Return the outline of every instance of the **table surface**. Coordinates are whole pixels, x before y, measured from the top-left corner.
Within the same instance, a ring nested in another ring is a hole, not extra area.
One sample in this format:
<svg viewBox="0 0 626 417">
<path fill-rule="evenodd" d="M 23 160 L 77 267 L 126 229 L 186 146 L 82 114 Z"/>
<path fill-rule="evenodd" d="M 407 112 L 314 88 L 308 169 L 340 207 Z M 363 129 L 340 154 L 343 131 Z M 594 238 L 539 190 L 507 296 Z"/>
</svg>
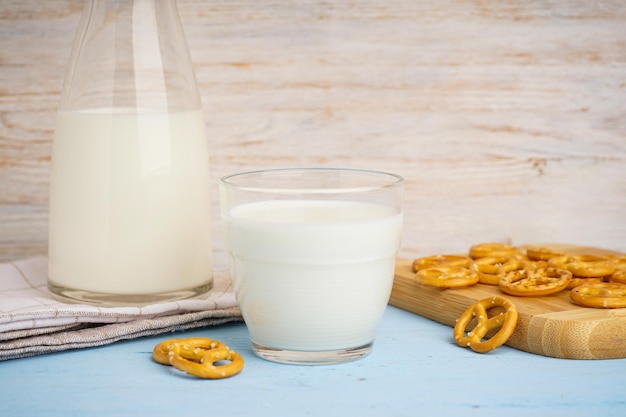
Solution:
<svg viewBox="0 0 626 417">
<path fill-rule="evenodd" d="M 21 416 L 166 416 L 190 414 L 241 416 L 346 416 L 407 416 L 426 415 L 449 416 L 489 415 L 524 416 L 626 416 L 626 398 L 623 391 L 626 380 L 626 359 L 585 361 L 548 358 L 523 352 L 504 346 L 487 354 L 478 354 L 454 344 L 451 328 L 396 308 L 389 305 L 382 320 L 373 352 L 362 360 L 338 365 L 302 366 L 277 364 L 255 357 L 249 345 L 247 328 L 239 323 L 178 333 L 182 337 L 204 336 L 220 340 L 242 354 L 246 362 L 243 371 L 237 376 L 222 380 L 200 380 L 179 373 L 171 368 L 154 363 L 151 359 L 152 348 L 166 336 L 147 337 L 96 348 L 83 349 L 8 361 L 0 363 L 0 415 L 16 417 Z"/>
</svg>

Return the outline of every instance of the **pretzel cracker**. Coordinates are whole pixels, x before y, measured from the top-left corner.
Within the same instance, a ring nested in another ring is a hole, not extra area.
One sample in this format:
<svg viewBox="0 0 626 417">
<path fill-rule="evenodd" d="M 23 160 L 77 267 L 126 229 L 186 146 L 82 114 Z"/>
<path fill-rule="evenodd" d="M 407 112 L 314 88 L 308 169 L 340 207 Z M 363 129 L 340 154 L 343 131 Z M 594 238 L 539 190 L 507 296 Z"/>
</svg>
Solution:
<svg viewBox="0 0 626 417">
<path fill-rule="evenodd" d="M 495 296 L 480 300 L 470 306 L 460 317 L 457 321 L 454 327 L 453 334 L 455 341 L 460 347 L 469 347 L 474 351 L 480 353 L 486 353 L 495 349 L 505 343 L 513 333 L 517 324 L 518 317 L 518 313 L 514 305 L 507 299 L 499 296 Z M 490 318 L 487 311 L 497 307 L 503 308 L 504 311 Z M 499 329 L 490 339 L 483 340 L 488 332 L 495 329 Z M 474 318 L 477 322 L 475 327 L 467 332 L 467 327 Z"/>
<path fill-rule="evenodd" d="M 478 282 L 479 278 L 475 270 L 461 267 L 443 266 L 433 267 L 418 270 L 416 276 L 417 282 L 426 285 L 442 288 L 457 288 L 470 286 L 475 284 Z"/>
<path fill-rule="evenodd" d="M 508 273 L 501 277 L 498 285 L 502 292 L 510 295 L 521 296 L 542 296 L 556 293 L 566 289 L 572 278 L 572 273 L 568 270 L 551 267 L 539 268 L 535 270 L 516 270 Z"/>
<path fill-rule="evenodd" d="M 626 308 L 626 284 L 614 282 L 601 282 L 599 283 L 592 283 L 584 284 L 575 288 L 570 291 L 570 299 L 576 304 L 587 307 L 600 308 Z"/>
<path fill-rule="evenodd" d="M 164 365 L 171 365 L 177 369 L 199 378 L 212 379 L 226 378 L 237 374 L 243 369 L 244 359 L 236 352 L 231 350 L 222 342 L 206 338 L 178 338 L 176 339 L 169 339 L 157 344 L 153 350 L 152 357 L 154 361 Z"/>
</svg>

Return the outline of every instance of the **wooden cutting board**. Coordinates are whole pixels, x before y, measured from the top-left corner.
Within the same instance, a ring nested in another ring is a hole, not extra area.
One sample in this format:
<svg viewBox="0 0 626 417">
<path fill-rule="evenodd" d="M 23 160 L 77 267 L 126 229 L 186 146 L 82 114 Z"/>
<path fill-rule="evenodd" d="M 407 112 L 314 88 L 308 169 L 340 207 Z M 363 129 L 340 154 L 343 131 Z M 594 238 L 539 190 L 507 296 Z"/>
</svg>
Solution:
<svg viewBox="0 0 626 417">
<path fill-rule="evenodd" d="M 473 303 L 481 299 L 495 295 L 503 296 L 513 302 L 519 313 L 518 322 L 515 332 L 506 344 L 524 351 L 549 357 L 571 359 L 603 359 L 626 358 L 626 308 L 618 309 L 601 309 L 581 307 L 571 303 L 568 290 L 555 295 L 539 297 L 517 297 L 504 294 L 495 286 L 479 284 L 470 287 L 458 289 L 440 289 L 419 284 L 415 281 L 415 274 L 412 270 L 412 260 L 397 259 L 396 274 L 389 304 L 447 325 L 453 327 L 457 318 Z M 548 245 L 570 254 L 597 254 L 616 253 L 602 249 L 565 245 Z"/>
</svg>

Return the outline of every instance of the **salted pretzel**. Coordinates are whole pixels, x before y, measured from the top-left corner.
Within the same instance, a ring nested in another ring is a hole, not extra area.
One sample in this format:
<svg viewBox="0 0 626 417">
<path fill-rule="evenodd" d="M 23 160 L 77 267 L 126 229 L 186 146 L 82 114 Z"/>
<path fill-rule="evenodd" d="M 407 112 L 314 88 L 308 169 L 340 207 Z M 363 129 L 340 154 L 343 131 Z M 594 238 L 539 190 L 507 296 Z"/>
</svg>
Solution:
<svg viewBox="0 0 626 417">
<path fill-rule="evenodd" d="M 538 269 L 547 267 L 546 261 L 521 260 L 516 257 L 509 257 L 506 262 L 499 264 L 497 268 L 497 281 L 494 280 L 494 285 L 498 285 L 500 278 L 509 273 L 516 271 L 535 271 Z M 487 258 L 482 258 L 475 261 L 476 262 L 482 261 L 482 259 L 489 259 Z"/>
<path fill-rule="evenodd" d="M 564 254 L 560 252 L 548 248 L 542 247 L 528 247 L 526 250 L 527 257 L 531 260 L 536 261 L 547 261 L 554 257 L 563 256 Z"/>
<path fill-rule="evenodd" d="M 476 268 L 480 283 L 490 285 L 498 285 L 500 278 L 499 271 L 502 266 L 511 262 L 517 262 L 515 259 L 507 256 L 503 257 L 495 257 L 490 256 L 479 258 L 474 260 L 474 267 Z"/>
<path fill-rule="evenodd" d="M 497 257 L 510 256 L 514 255 L 518 253 L 516 249 L 510 245 L 499 243 L 482 243 L 471 246 L 469 251 L 469 255 L 472 259 L 476 259 L 486 257 Z"/>
<path fill-rule="evenodd" d="M 514 257 L 510 257 L 507 262 L 503 263 L 499 266 L 497 271 L 499 275 L 504 275 L 510 272 L 519 270 L 523 270 L 534 271 L 541 268 L 546 268 L 548 264 L 544 261 L 522 260 Z"/>
<path fill-rule="evenodd" d="M 602 277 L 595 277 L 591 278 L 583 277 L 579 277 L 573 276 L 566 288 L 567 289 L 572 289 L 577 287 L 581 285 L 593 283 L 599 283 L 604 282 Z"/>
<path fill-rule="evenodd" d="M 516 270 L 508 273 L 501 277 L 498 285 L 500 290 L 506 294 L 518 296 L 542 296 L 556 293 L 565 290 L 572 278 L 572 273 L 568 270 L 550 267 L 533 270 Z"/>
<path fill-rule="evenodd" d="M 240 372 L 243 367 L 244 362 L 242 357 L 236 352 L 232 351 L 224 344 L 218 341 L 206 338 L 182 338 L 178 339 L 169 339 L 162 342 L 155 346 L 152 356 L 155 361 L 164 365 L 171 365 L 180 370 L 201 378 L 216 379 L 224 378 L 232 376 Z M 226 361 L 230 363 L 216 365 L 216 362 Z"/>
<path fill-rule="evenodd" d="M 174 343 L 180 345 L 183 352 L 187 351 L 191 351 L 195 349 L 201 349 L 208 350 L 220 348 L 228 348 L 221 342 L 206 338 L 201 338 L 183 338 L 169 339 L 162 342 L 155 346 L 152 356 L 155 361 L 164 365 L 170 365 L 169 353 Z"/>
<path fill-rule="evenodd" d="M 471 286 L 477 283 L 479 278 L 475 270 L 461 267 L 443 266 L 420 269 L 417 273 L 416 278 L 419 283 L 440 288 L 455 288 Z"/>
<path fill-rule="evenodd" d="M 548 265 L 546 261 L 536 261 L 532 260 L 524 261 L 520 261 L 513 259 L 498 268 L 498 272 L 501 276 L 506 274 L 510 272 L 524 270 L 531 271 L 535 271 L 539 269 L 544 268 L 545 269 Z M 565 288 L 566 289 L 570 289 L 582 284 L 590 280 L 597 280 L 594 278 L 580 278 L 572 276 L 572 278 Z"/>
<path fill-rule="evenodd" d="M 466 256 L 452 255 L 435 255 L 431 256 L 428 256 L 415 259 L 412 265 L 414 273 L 424 268 L 443 266 L 461 267 L 468 268 L 472 262 L 472 259 Z"/>
<path fill-rule="evenodd" d="M 579 277 L 594 278 L 608 276 L 614 272 L 615 268 L 611 261 L 607 257 L 591 255 L 563 255 L 563 256 L 551 258 L 548 262 L 548 266 L 565 269 L 569 270 L 573 275 Z"/>
<path fill-rule="evenodd" d="M 600 308 L 626 308 L 626 284 L 614 282 L 602 282 L 600 283 L 586 284 L 576 287 L 570 291 L 570 299 L 576 304 L 587 307 Z"/>
<path fill-rule="evenodd" d="M 219 348 L 207 350 L 203 349 L 195 349 L 191 351 L 184 351 L 179 344 L 173 344 L 170 350 L 170 364 L 177 369 L 198 377 L 208 379 L 218 379 L 230 377 L 239 373 L 243 367 L 244 363 L 243 358 L 236 352 L 232 351 L 227 348 Z M 229 361 L 229 363 L 217 365 L 216 362 Z"/>
<path fill-rule="evenodd" d="M 514 305 L 509 301 L 502 297 L 496 296 L 480 300 L 469 307 L 460 317 L 456 322 L 453 332 L 455 342 L 460 346 L 465 347 L 469 347 L 474 351 L 480 353 L 486 353 L 497 348 L 506 342 L 513 333 L 517 323 L 518 313 Z M 505 311 L 489 318 L 487 311 L 497 307 L 504 308 Z M 475 318 L 477 322 L 475 327 L 470 331 L 466 332 L 467 325 Z M 484 341 L 482 340 L 488 332 L 495 329 L 499 329 L 492 337 Z"/>
<path fill-rule="evenodd" d="M 546 263 L 542 261 L 521 260 L 518 256 L 507 256 L 505 257 L 485 257 L 474 260 L 474 265 L 479 276 L 479 282 L 483 284 L 492 285 L 498 285 L 500 278 L 504 275 L 512 271 L 526 269 L 531 270 L 535 270 L 542 267 L 546 267 Z"/>
</svg>

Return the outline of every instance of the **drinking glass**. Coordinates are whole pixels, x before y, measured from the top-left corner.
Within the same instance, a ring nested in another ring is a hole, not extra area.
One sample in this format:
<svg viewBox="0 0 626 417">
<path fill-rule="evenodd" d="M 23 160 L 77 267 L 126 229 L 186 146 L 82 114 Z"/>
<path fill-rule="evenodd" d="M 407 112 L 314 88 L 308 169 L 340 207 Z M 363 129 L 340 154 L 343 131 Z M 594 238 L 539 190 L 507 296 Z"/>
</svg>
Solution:
<svg viewBox="0 0 626 417">
<path fill-rule="evenodd" d="M 250 335 L 253 350 L 258 356 L 276 362 L 296 364 L 329 364 L 355 360 L 371 352 L 377 328 L 390 296 L 394 275 L 395 261 L 401 238 L 402 220 L 403 178 L 395 174 L 368 170 L 333 168 L 290 168 L 256 171 L 225 176 L 220 183 L 221 216 L 235 294 Z"/>
</svg>

